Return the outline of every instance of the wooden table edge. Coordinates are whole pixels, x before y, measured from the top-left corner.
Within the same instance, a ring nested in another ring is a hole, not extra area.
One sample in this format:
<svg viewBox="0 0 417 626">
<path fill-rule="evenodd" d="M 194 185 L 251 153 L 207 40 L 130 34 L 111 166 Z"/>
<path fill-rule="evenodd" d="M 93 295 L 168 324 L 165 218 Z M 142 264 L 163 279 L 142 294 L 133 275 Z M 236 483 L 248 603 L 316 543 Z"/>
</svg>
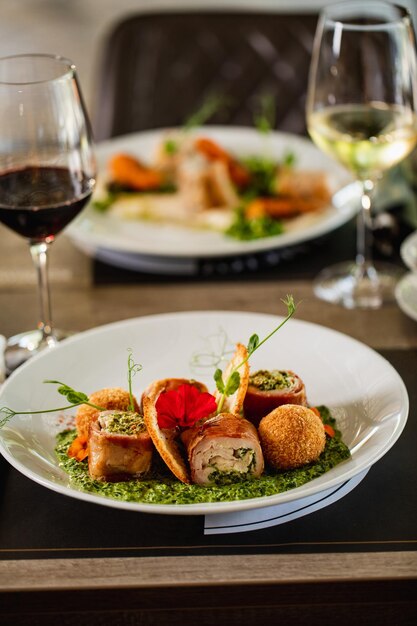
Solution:
<svg viewBox="0 0 417 626">
<path fill-rule="evenodd" d="M 417 551 L 394 551 L 388 552 L 334 553 L 286 555 L 238 555 L 214 556 L 101 558 L 6 560 L 0 562 L 0 592 L 11 592 L 106 589 L 143 589 L 171 587 L 258 585 L 274 585 L 340 582 L 417 580 Z"/>
</svg>

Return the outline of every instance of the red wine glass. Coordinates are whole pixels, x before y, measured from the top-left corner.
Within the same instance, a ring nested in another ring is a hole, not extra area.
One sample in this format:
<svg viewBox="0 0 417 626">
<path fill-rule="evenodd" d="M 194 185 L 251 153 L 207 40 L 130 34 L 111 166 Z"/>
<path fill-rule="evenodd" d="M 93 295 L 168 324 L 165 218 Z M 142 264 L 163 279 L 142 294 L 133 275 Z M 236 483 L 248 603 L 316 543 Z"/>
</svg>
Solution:
<svg viewBox="0 0 417 626">
<path fill-rule="evenodd" d="M 56 236 L 82 209 L 91 196 L 95 182 L 95 164 L 91 132 L 78 81 L 74 64 L 66 58 L 42 54 L 25 54 L 0 59 L 0 118 L 2 122 L 0 129 L 0 221 L 28 241 L 30 251 L 37 273 L 40 301 L 40 319 L 36 330 L 21 333 L 8 340 L 5 353 L 6 367 L 9 373 L 29 357 L 42 349 L 55 346 L 57 342 L 68 334 L 53 328 L 48 277 L 48 251 Z"/>
</svg>

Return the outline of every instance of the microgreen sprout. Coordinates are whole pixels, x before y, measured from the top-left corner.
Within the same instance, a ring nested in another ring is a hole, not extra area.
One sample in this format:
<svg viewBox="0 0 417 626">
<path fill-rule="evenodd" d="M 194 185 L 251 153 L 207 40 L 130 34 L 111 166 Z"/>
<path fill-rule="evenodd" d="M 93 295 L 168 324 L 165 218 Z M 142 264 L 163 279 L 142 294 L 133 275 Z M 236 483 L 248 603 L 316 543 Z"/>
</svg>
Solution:
<svg viewBox="0 0 417 626">
<path fill-rule="evenodd" d="M 63 411 L 85 404 L 100 411 L 106 410 L 104 408 L 90 402 L 88 397 L 85 393 L 74 390 L 74 389 L 62 382 L 53 380 L 45 380 L 44 383 L 49 384 L 54 384 L 59 385 L 57 389 L 58 393 L 65 396 L 70 404 L 66 406 L 50 409 L 46 409 L 35 411 L 15 411 L 7 407 L 0 408 L 0 429 L 13 417 L 16 415 L 28 415 L 48 413 Z"/>
<path fill-rule="evenodd" d="M 44 380 L 44 384 L 53 384 L 58 385 L 57 389 L 58 393 L 66 397 L 69 403 L 68 405 L 51 409 L 46 409 L 35 411 L 15 411 L 7 407 L 0 407 L 0 430 L 14 415 L 28 415 L 48 413 L 63 411 L 85 404 L 99 411 L 107 410 L 89 401 L 88 395 L 82 392 L 76 390 L 66 384 L 56 380 Z M 138 364 L 134 362 L 131 349 L 129 350 L 128 363 L 128 376 L 129 402 L 129 410 L 134 412 L 134 401 L 132 391 L 132 379 L 135 374 L 142 369 L 142 365 Z"/>
<path fill-rule="evenodd" d="M 183 136 L 194 129 L 202 126 L 218 111 L 229 104 L 228 99 L 216 93 L 212 93 L 205 99 L 198 110 L 196 111 L 186 120 L 181 129 Z M 169 137 L 164 144 L 165 153 L 171 156 L 177 154 L 180 149 L 181 137 L 177 140 Z"/>
<path fill-rule="evenodd" d="M 233 395 L 238 388 L 240 383 L 240 375 L 238 370 L 245 364 L 256 350 L 257 350 L 275 334 L 294 314 L 296 309 L 296 305 L 292 295 L 288 295 L 282 301 L 287 308 L 287 315 L 283 321 L 273 330 L 266 336 L 261 341 L 255 332 L 250 338 L 247 345 L 247 350 L 248 354 L 246 358 L 241 361 L 238 365 L 234 367 L 225 382 L 223 378 L 223 373 L 221 369 L 217 368 L 214 374 L 214 378 L 217 388 L 221 395 L 218 404 L 217 413 L 221 413 L 226 397 Z"/>
<path fill-rule="evenodd" d="M 134 411 L 135 409 L 134 404 L 134 400 L 132 390 L 132 379 L 134 375 L 142 369 L 142 365 L 135 363 L 132 355 L 132 351 L 133 350 L 129 349 L 128 364 L 128 380 L 129 402 L 129 410 Z"/>
<path fill-rule="evenodd" d="M 185 123 L 183 129 L 188 131 L 203 125 L 207 121 L 222 107 L 223 107 L 227 104 L 227 100 L 225 97 L 218 94 L 210 94 L 197 111 L 191 115 Z"/>
<path fill-rule="evenodd" d="M 254 115 L 254 123 L 259 132 L 263 134 L 268 134 L 275 128 L 276 108 L 276 104 L 274 96 L 270 94 L 264 94 L 260 97 L 259 106 L 259 110 Z"/>
</svg>

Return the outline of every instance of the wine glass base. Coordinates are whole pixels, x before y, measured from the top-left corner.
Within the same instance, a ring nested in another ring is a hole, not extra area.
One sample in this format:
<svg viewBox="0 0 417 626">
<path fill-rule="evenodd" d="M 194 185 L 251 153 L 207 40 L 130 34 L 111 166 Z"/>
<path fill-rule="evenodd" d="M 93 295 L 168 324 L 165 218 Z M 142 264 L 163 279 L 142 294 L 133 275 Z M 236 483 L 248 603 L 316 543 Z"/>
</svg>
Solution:
<svg viewBox="0 0 417 626">
<path fill-rule="evenodd" d="M 54 334 L 46 339 L 41 331 L 37 329 L 30 331 L 24 332 L 14 336 L 10 337 L 7 341 L 4 355 L 6 371 L 6 375 L 10 375 L 14 370 L 25 362 L 31 357 L 37 354 L 43 350 L 52 348 L 60 341 L 71 335 L 72 333 L 59 330 L 54 330 Z"/>
<path fill-rule="evenodd" d="M 387 303 L 395 301 L 395 288 L 399 280 L 404 275 L 404 270 L 388 263 L 379 263 L 366 267 L 365 270 L 353 262 L 344 262 L 325 269 L 316 277 L 313 285 L 314 293 L 319 299 L 351 309 L 355 308 L 376 309 Z"/>
</svg>

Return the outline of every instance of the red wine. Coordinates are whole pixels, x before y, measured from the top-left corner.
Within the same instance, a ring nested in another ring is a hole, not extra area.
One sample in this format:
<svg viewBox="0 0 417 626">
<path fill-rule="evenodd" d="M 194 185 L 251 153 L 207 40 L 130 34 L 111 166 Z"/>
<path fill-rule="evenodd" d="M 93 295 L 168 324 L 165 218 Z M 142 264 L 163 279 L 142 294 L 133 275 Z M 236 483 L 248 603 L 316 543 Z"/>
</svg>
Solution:
<svg viewBox="0 0 417 626">
<path fill-rule="evenodd" d="M 92 192 L 92 184 L 91 179 L 84 176 L 80 179 L 68 169 L 57 167 L 43 167 L 29 166 L 21 169 L 11 170 L 0 173 L 0 221 L 19 234 L 31 240 L 40 241 L 53 238 L 58 233 L 79 213 L 91 196 Z"/>
</svg>

